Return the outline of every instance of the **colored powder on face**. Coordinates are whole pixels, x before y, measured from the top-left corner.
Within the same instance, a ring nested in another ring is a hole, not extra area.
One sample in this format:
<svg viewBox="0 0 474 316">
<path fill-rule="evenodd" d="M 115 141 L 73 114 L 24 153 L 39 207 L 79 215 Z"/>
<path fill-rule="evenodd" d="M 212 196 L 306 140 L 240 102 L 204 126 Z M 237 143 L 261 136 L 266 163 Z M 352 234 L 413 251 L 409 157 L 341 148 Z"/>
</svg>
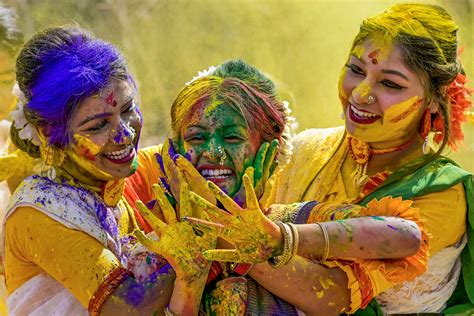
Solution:
<svg viewBox="0 0 474 316">
<path fill-rule="evenodd" d="M 132 127 L 128 126 L 121 126 L 120 130 L 117 133 L 114 137 L 113 139 L 116 144 L 121 144 L 127 141 L 127 140 L 134 139 L 136 135 Z"/>
<path fill-rule="evenodd" d="M 405 121 L 407 118 L 411 118 L 411 115 L 408 115 L 413 113 L 416 111 L 410 111 L 410 110 L 416 103 L 418 107 L 418 101 L 421 99 L 417 96 L 414 96 L 409 99 L 399 103 L 391 106 L 384 112 L 383 119 L 384 122 L 398 122 L 400 121 L 399 116 L 404 115 L 403 120 L 404 119 Z M 410 113 L 406 115 L 403 114 L 408 112 Z"/>
<path fill-rule="evenodd" d="M 74 134 L 74 139 L 76 143 L 75 145 L 74 145 L 79 153 L 79 154 L 83 156 L 89 160 L 95 160 L 95 158 L 99 153 L 101 151 L 101 147 L 85 136 L 78 134 Z"/>
<path fill-rule="evenodd" d="M 133 160 L 131 167 L 131 172 L 133 173 L 137 170 L 138 166 L 138 154 L 136 154 Z"/>
<path fill-rule="evenodd" d="M 353 90 L 358 93 L 361 97 L 365 97 L 369 95 L 370 94 L 372 90 L 370 85 L 365 81 L 364 81 Z"/>
<path fill-rule="evenodd" d="M 219 106 L 223 104 L 222 101 L 215 101 L 209 104 L 209 105 L 205 107 L 204 112 L 206 116 L 207 116 L 211 115 L 211 111 L 212 112 Z"/>
<path fill-rule="evenodd" d="M 394 122 L 395 123 L 404 119 L 417 110 L 423 101 L 422 97 L 414 102 L 407 109 L 397 116 L 391 119 L 390 122 Z"/>
<path fill-rule="evenodd" d="M 316 296 L 318 299 L 322 299 L 324 296 L 324 292 L 322 289 L 320 292 L 319 290 L 316 294 Z"/>
<path fill-rule="evenodd" d="M 110 105 L 114 107 L 118 104 L 117 103 L 114 97 L 114 92 L 112 91 L 106 98 L 105 100 L 106 104 Z"/>
<path fill-rule="evenodd" d="M 362 45 L 358 45 L 354 47 L 351 53 L 351 55 L 353 55 L 359 59 L 360 59 L 363 54 L 365 50 L 363 46 Z"/>
</svg>

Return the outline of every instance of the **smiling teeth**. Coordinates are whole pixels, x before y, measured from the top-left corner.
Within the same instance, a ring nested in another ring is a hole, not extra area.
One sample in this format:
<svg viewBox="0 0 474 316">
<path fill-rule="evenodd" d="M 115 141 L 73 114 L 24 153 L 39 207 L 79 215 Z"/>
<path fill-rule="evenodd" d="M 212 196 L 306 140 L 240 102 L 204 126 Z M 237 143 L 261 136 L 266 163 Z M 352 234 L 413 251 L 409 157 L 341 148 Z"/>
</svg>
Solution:
<svg viewBox="0 0 474 316">
<path fill-rule="evenodd" d="M 205 169 L 201 170 L 201 175 L 205 177 L 207 176 L 209 177 L 224 178 L 232 174 L 232 170 L 228 169 Z"/>
<path fill-rule="evenodd" d="M 351 104 L 351 108 L 354 113 L 358 116 L 361 117 L 370 118 L 377 117 L 378 115 L 371 113 L 367 112 L 363 112 L 358 110 L 352 105 Z"/>
<path fill-rule="evenodd" d="M 121 150 L 105 154 L 106 157 L 115 160 L 119 160 L 124 158 L 130 155 L 130 154 L 133 149 L 130 145 L 129 147 L 126 148 Z"/>
</svg>

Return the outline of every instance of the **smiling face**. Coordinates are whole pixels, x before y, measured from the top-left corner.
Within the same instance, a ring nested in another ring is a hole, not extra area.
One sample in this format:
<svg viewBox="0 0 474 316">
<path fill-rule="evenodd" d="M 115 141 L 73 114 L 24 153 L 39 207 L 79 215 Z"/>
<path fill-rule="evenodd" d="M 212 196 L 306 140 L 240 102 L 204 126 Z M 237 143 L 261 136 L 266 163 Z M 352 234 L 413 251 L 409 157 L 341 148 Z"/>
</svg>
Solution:
<svg viewBox="0 0 474 316">
<path fill-rule="evenodd" d="M 194 108 L 191 116 L 182 127 L 180 131 L 181 150 L 190 154 L 192 163 L 207 180 L 212 181 L 231 196 L 235 195 L 241 186 L 243 175 L 246 167 L 250 166 L 261 143 L 260 134 L 250 131 L 242 115 L 226 104 L 214 106 L 204 104 Z"/>
<path fill-rule="evenodd" d="M 366 39 L 361 45 L 355 46 L 346 65 L 340 74 L 339 93 L 345 115 L 346 128 L 349 134 L 365 142 L 371 143 L 373 147 L 389 147 L 403 144 L 411 140 L 417 131 L 421 118 L 426 107 L 424 86 L 419 75 L 406 66 L 401 50 L 396 46 L 385 48 Z"/>
<path fill-rule="evenodd" d="M 142 124 L 142 117 L 134 100 L 135 92 L 128 81 L 119 81 L 111 84 L 98 95 L 90 97 L 84 100 L 73 114 L 70 121 L 70 134 L 72 141 L 66 150 L 67 154 L 72 161 L 91 175 L 96 180 L 108 180 L 125 178 L 133 173 L 137 166 L 137 147 Z"/>
</svg>

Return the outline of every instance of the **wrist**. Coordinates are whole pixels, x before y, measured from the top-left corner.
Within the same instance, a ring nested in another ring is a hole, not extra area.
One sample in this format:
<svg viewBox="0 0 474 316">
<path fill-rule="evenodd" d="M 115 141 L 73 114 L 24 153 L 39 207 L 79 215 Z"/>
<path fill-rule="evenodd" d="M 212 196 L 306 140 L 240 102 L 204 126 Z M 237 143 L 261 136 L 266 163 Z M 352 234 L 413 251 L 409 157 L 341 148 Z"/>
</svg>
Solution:
<svg viewBox="0 0 474 316">
<path fill-rule="evenodd" d="M 183 280 L 176 279 L 174 284 L 173 291 L 169 304 L 167 308 L 170 313 L 177 315 L 193 315 L 198 313 L 200 301 L 205 284 L 205 280 L 202 282 L 194 282 L 190 283 Z"/>
</svg>

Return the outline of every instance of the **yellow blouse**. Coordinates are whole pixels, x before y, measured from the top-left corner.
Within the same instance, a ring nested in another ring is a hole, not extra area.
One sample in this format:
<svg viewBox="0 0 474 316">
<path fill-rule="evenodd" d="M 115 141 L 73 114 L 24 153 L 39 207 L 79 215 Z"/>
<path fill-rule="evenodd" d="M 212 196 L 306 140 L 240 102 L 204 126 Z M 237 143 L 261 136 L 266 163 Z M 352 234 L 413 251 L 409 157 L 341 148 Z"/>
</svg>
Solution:
<svg viewBox="0 0 474 316">
<path fill-rule="evenodd" d="M 25 206 L 17 208 L 6 222 L 5 239 L 5 264 L 7 291 L 10 294 L 30 279 L 41 273 L 47 273 L 59 282 L 73 294 L 86 309 L 90 306 L 91 299 L 112 273 L 122 267 L 119 261 L 112 251 L 106 248 L 96 239 L 81 231 L 70 229 L 34 208 Z M 160 176 L 159 169 L 154 159 L 154 155 L 161 147 L 155 146 L 139 152 L 139 171 L 147 175 L 147 184 L 139 188 L 144 189 L 143 196 L 151 195 L 151 184 Z M 122 197 L 120 204 L 123 211 L 118 222 L 119 234 L 123 236 L 131 233 L 134 229 L 134 222 L 131 218 L 135 214 L 126 200 Z M 128 201 L 133 204 L 137 199 L 135 191 L 130 186 L 125 193 L 129 192 Z"/>
</svg>

